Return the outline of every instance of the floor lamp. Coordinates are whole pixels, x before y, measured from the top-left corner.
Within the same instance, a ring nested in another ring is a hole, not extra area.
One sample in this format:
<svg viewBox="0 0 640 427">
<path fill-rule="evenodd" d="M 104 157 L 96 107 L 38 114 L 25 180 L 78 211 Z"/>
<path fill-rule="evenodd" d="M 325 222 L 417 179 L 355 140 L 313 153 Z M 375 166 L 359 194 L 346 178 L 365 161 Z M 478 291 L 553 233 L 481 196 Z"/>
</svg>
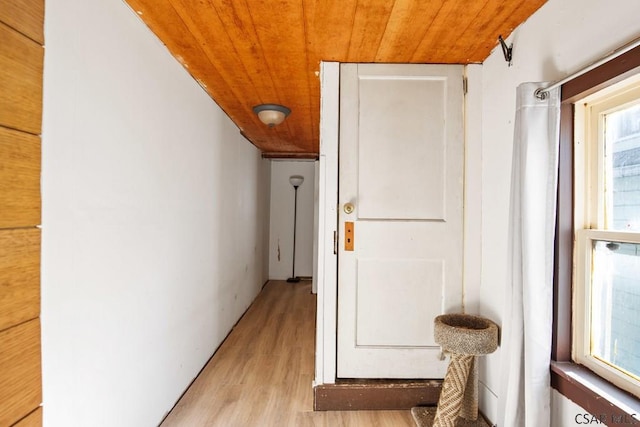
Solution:
<svg viewBox="0 0 640 427">
<path fill-rule="evenodd" d="M 293 249 L 292 272 L 292 276 L 286 280 L 287 282 L 294 283 L 300 281 L 300 278 L 295 275 L 295 264 L 296 242 L 296 233 L 297 211 L 297 193 L 298 187 L 304 182 L 304 177 L 299 175 L 293 175 L 289 177 L 289 181 L 294 188 L 294 215 L 293 238 Z"/>
</svg>

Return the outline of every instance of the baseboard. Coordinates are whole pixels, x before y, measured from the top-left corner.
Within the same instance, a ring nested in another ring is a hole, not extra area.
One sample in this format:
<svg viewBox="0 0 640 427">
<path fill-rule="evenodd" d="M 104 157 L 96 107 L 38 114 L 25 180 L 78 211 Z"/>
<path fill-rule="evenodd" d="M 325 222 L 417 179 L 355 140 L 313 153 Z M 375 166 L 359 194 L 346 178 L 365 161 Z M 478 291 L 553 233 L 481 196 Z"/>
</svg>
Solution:
<svg viewBox="0 0 640 427">
<path fill-rule="evenodd" d="M 442 385 L 442 380 L 340 380 L 333 384 L 322 384 L 314 387 L 314 410 L 319 411 L 342 410 L 394 410 L 409 409 L 415 406 L 433 406 L 437 405 Z"/>
</svg>

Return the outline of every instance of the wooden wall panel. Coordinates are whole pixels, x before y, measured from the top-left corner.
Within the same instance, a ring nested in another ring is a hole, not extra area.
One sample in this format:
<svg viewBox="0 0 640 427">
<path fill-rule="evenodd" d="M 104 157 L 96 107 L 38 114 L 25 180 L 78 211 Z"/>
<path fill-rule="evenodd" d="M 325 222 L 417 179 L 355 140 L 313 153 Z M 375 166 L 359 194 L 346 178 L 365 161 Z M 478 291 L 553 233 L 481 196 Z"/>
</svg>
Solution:
<svg viewBox="0 0 640 427">
<path fill-rule="evenodd" d="M 0 332 L 0 403 L 0 425 L 4 426 L 11 425 L 20 420 L 39 406 L 42 400 L 41 385 L 41 359 L 40 336 L 40 319 L 35 319 L 15 327 Z"/>
<path fill-rule="evenodd" d="M 21 229 L 0 230 L 0 331 L 10 327 L 38 317 L 40 312 L 40 230 L 35 228 Z"/>
<path fill-rule="evenodd" d="M 32 226 L 40 224 L 40 210 L 41 206 L 40 191 L 41 145 L 39 136 L 0 127 L 0 228 L 8 228 Z"/>
<path fill-rule="evenodd" d="M 42 426 L 43 420 L 43 414 L 42 407 L 39 408 L 14 425 L 13 427 L 35 427 Z"/>
<path fill-rule="evenodd" d="M 42 102 L 44 23 L 44 0 L 0 0 L 0 426 L 13 425 L 23 427 L 41 426 L 43 422 L 41 380 L 40 285 L 40 251 L 41 231 L 35 226 L 41 223 L 41 198 L 40 193 L 41 145 Z"/>
<path fill-rule="evenodd" d="M 9 0 L 0 2 L 0 22 L 3 22 L 19 32 L 43 45 L 44 43 L 44 34 L 43 30 L 44 14 L 44 0 Z"/>
<path fill-rule="evenodd" d="M 41 134 L 42 106 L 43 48 L 40 44 L 31 40 L 5 24 L 0 23 L 0 95 L 0 126 L 21 130 L 34 134 Z"/>
</svg>

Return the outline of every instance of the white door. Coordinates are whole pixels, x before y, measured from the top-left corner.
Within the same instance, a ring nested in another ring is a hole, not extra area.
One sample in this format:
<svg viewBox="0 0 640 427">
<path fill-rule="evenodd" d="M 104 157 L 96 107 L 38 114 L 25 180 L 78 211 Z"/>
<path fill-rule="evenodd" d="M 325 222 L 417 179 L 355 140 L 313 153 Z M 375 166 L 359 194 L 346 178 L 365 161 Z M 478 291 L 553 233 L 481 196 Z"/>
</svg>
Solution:
<svg viewBox="0 0 640 427">
<path fill-rule="evenodd" d="M 339 176 L 338 335 L 337 375 L 341 378 L 443 378 L 447 363 L 441 359 L 439 347 L 433 339 L 433 318 L 441 313 L 461 311 L 462 305 L 463 230 L 463 65 L 440 65 L 343 64 L 341 68 Z"/>
</svg>

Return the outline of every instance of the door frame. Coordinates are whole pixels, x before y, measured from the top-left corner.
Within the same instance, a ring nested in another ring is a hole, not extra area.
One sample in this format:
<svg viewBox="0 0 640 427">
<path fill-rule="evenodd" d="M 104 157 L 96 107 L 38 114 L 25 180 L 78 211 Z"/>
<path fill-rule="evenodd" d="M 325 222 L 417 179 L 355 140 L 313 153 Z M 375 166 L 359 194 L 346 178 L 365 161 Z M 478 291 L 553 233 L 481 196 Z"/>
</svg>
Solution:
<svg viewBox="0 0 640 427">
<path fill-rule="evenodd" d="M 318 172 L 318 226 L 314 237 L 317 241 L 317 271 L 315 282 L 317 288 L 315 386 L 323 384 L 334 384 L 336 380 L 337 336 L 337 255 L 334 251 L 334 235 L 338 229 L 338 171 L 340 63 L 322 61 L 320 69 L 321 92 L 320 113 L 320 151 Z M 464 164 L 463 265 L 463 305 L 465 313 L 478 314 L 481 276 L 482 172 L 482 65 L 473 64 L 465 66 L 464 74 L 467 80 L 468 91 L 465 96 L 463 117 L 465 154 Z"/>
</svg>

